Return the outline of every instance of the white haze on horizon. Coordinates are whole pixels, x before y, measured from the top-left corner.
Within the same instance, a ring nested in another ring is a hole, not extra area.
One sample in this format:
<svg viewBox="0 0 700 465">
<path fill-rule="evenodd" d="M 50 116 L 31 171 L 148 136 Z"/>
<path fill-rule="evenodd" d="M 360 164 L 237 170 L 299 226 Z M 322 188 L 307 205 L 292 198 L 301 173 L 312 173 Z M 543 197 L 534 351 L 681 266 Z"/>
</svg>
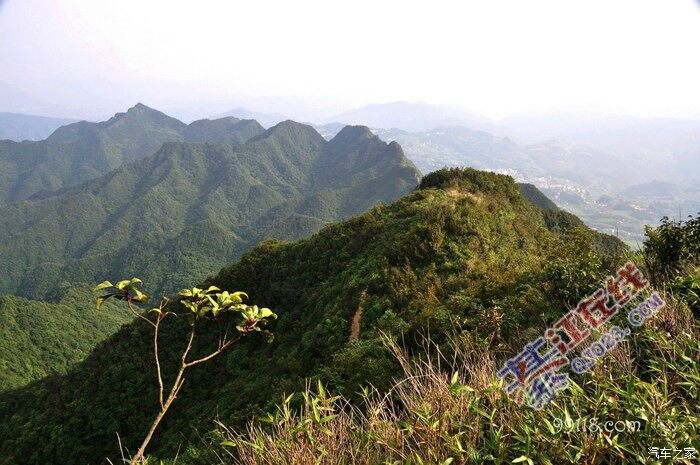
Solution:
<svg viewBox="0 0 700 465">
<path fill-rule="evenodd" d="M 525 112 L 574 109 L 588 112 L 700 118 L 700 10 L 694 1 L 617 0 L 576 2 L 564 0 L 432 2 L 365 1 L 342 2 L 300 0 L 296 1 L 219 2 L 54 0 L 0 0 L 0 91 L 22 90 L 40 106 L 49 102 L 55 110 L 107 115 L 140 101 L 165 111 L 190 107 L 192 114 L 211 115 L 241 105 L 260 111 L 274 111 L 303 118 L 323 119 L 347 109 L 375 102 L 412 101 L 455 105 L 494 118 Z"/>
</svg>

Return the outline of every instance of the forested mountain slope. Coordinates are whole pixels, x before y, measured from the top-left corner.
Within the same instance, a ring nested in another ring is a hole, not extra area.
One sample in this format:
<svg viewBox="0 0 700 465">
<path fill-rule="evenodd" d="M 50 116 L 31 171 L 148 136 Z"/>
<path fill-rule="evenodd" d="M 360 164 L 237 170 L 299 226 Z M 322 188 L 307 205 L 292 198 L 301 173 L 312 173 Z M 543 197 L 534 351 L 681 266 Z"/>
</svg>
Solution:
<svg viewBox="0 0 700 465">
<path fill-rule="evenodd" d="M 33 297 L 46 296 L 58 282 L 89 283 L 125 275 L 139 275 L 148 282 L 153 290 L 172 291 L 192 282 L 197 282 L 237 257 L 264 238 L 294 239 L 309 235 L 325 224 L 366 210 L 378 202 L 391 202 L 413 189 L 421 175 L 404 156 L 398 143 L 386 144 L 362 127 L 347 127 L 331 141 L 325 141 L 312 127 L 288 121 L 281 123 L 240 145 L 240 141 L 259 130 L 257 123 L 229 119 L 185 126 L 167 119 L 173 128 L 184 131 L 190 139 L 211 139 L 219 133 L 224 144 L 173 142 L 165 143 L 155 154 L 127 164 L 101 177 L 79 185 L 0 207 L 0 268 L 6 271 L 0 276 L 0 292 Z M 69 141 L 81 131 L 80 126 L 71 125 L 58 131 L 51 137 Z"/>
<path fill-rule="evenodd" d="M 15 142 L 7 140 L 0 141 L 0 204 L 26 199 L 33 195 L 74 185 L 100 176 L 128 162 L 143 158 L 156 152 L 164 142 L 179 141 L 240 143 L 263 132 L 263 128 L 254 121 L 225 118 L 218 120 L 201 120 L 188 125 L 142 104 L 138 104 L 124 113 L 119 113 L 107 121 L 94 123 L 84 121 L 60 127 L 45 140 L 34 142 Z"/>
<path fill-rule="evenodd" d="M 245 290 L 252 302 L 273 308 L 280 316 L 272 327 L 277 339 L 270 345 L 251 337 L 222 357 L 193 370 L 155 441 L 155 450 L 163 457 L 172 457 L 184 443 L 211 429 L 215 416 L 232 425 L 279 400 L 281 393 L 301 389 L 307 376 L 319 376 L 336 390 L 351 396 L 366 382 L 384 390 L 399 369 L 380 341 L 379 331 L 402 338 L 410 345 L 418 333 L 429 329 L 437 341 L 454 326 L 477 334 L 495 331 L 488 323 L 495 310 L 502 318 L 498 337 L 523 342 L 597 286 L 616 264 L 617 258 L 597 251 L 593 232 L 585 228 L 547 229 L 542 211 L 526 200 L 510 177 L 472 170 L 437 171 L 423 179 L 419 188 L 393 204 L 378 206 L 348 221 L 327 226 L 311 238 L 292 243 L 265 242 L 209 281 L 227 290 Z M 104 463 L 106 458 L 119 456 L 115 432 L 130 451 L 142 437 L 156 410 L 158 397 L 149 329 L 138 321 L 120 330 L 65 376 L 50 378 L 0 396 L 0 454 L 6 463 Z M 171 374 L 185 337 L 186 323 L 171 319 L 161 332 L 165 371 Z M 272 146 L 285 147 L 289 142 L 275 131 L 304 129 L 287 123 L 252 142 L 243 152 L 258 156 Z M 303 180 L 289 164 L 282 186 L 293 191 Z M 216 340 L 217 327 L 199 335 L 197 353 Z M 356 341 L 350 341 L 351 320 L 361 313 Z M 309 130 L 306 144 L 324 146 Z M 334 158 L 338 154 L 326 148 L 325 156 Z"/>
<path fill-rule="evenodd" d="M 91 294 L 88 289 L 78 290 L 64 290 L 59 303 L 50 303 L 26 299 L 8 295 L 0 296 L 0 369 L 0 390 L 16 387 L 52 374 L 63 374 L 74 364 L 84 359 L 97 343 L 112 335 L 121 325 L 130 321 L 133 316 L 125 309 L 110 305 L 110 310 L 101 315 L 95 313 L 94 308 L 90 300 Z"/>
</svg>

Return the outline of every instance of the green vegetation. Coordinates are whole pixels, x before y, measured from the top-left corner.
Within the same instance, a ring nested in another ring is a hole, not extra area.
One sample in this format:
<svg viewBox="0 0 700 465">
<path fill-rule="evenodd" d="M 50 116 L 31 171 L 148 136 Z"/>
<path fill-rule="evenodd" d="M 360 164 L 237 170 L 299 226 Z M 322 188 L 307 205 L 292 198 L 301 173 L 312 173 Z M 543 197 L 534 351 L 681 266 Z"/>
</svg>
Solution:
<svg viewBox="0 0 700 465">
<path fill-rule="evenodd" d="M 677 296 L 685 301 L 692 310 L 696 318 L 700 318 L 700 215 L 694 217 L 690 215 L 685 221 L 675 221 L 666 217 L 662 218 L 660 226 L 656 228 L 647 228 L 647 239 L 644 244 L 644 257 L 646 266 L 655 285 L 659 287 L 666 287 Z"/>
<path fill-rule="evenodd" d="M 642 257 L 656 285 L 670 291 L 662 296 L 668 304 L 641 329 L 616 348 L 589 373 L 574 376 L 575 384 L 542 411 L 519 407 L 504 393 L 503 384 L 493 376 L 500 366 L 499 352 L 513 353 L 520 347 L 500 338 L 500 316 L 488 322 L 495 333 L 485 341 L 469 331 L 456 331 L 442 346 L 426 340 L 421 350 L 407 351 L 390 338 L 384 339 L 403 371 L 387 393 L 365 389 L 357 400 L 329 394 L 320 384 L 315 391 L 308 388 L 300 395 L 287 397 L 269 413 L 249 422 L 246 428 L 231 427 L 221 423 L 199 448 L 191 448 L 179 463 L 251 464 L 428 464 L 533 463 L 554 464 L 603 463 L 610 464 L 651 463 L 648 452 L 650 447 L 677 449 L 689 447 L 700 449 L 699 429 L 700 421 L 700 328 L 698 321 L 700 278 L 697 217 L 682 221 L 663 219 L 659 228 L 648 228 Z"/>
<path fill-rule="evenodd" d="M 251 139 L 243 145 L 219 144 L 165 143 L 157 153 L 126 165 L 100 178 L 40 197 L 0 207 L 0 269 L 6 270 L 0 277 L 0 293 L 10 293 L 35 298 L 48 296 L 56 283 L 93 283 L 105 278 L 114 279 L 125 274 L 141 276 L 155 293 L 170 293 L 190 283 L 201 281 L 265 238 L 293 239 L 308 236 L 329 222 L 362 212 L 379 202 L 391 202 L 414 188 L 421 175 L 405 157 L 397 144 L 385 144 L 362 127 L 347 127 L 328 143 L 312 127 L 292 122 L 284 122 Z M 223 130 L 233 119 L 202 124 L 232 136 L 237 133 L 231 129 Z M 50 139 L 71 140 L 71 134 L 79 130 L 72 125 L 60 129 Z M 202 136 L 212 137 L 196 122 L 181 130 L 195 127 Z M 146 110 L 140 109 L 134 116 L 128 112 L 118 121 L 134 119 Z M 251 122 L 237 122 L 234 126 L 251 126 Z"/>
<path fill-rule="evenodd" d="M 58 303 L 47 303 L 8 295 L 0 297 L 0 384 L 0 390 L 18 387 L 47 376 L 57 374 L 64 374 L 71 366 L 85 358 L 96 345 L 117 331 L 119 327 L 132 319 L 128 312 L 112 309 L 107 315 L 96 316 L 89 303 L 89 293 L 79 289 L 59 290 Z"/>
<path fill-rule="evenodd" d="M 500 366 L 497 359 L 498 345 L 484 346 L 475 342 L 469 333 L 456 334 L 441 348 L 427 341 L 422 352 L 410 354 L 388 341 L 396 360 L 402 367 L 402 373 L 390 389 L 390 395 L 366 388 L 359 402 L 330 394 L 321 386 L 284 399 L 279 407 L 253 421 L 245 428 L 234 428 L 221 424 L 218 431 L 207 438 L 207 444 L 187 452 L 177 463 L 260 465 L 297 464 L 341 465 L 350 464 L 503 464 L 512 463 L 543 464 L 611 464 L 648 463 L 649 447 L 670 448 L 700 447 L 700 395 L 699 328 L 682 305 L 674 304 L 665 309 L 627 343 L 618 347 L 589 374 L 577 376 L 571 387 L 541 411 L 519 406 L 508 396 L 494 375 Z"/>
<path fill-rule="evenodd" d="M 644 254 L 647 266 L 654 281 L 658 285 L 672 278 L 692 271 L 700 265 L 700 216 L 694 217 L 690 216 L 684 221 L 675 221 L 666 217 L 662 218 L 661 223 L 657 228 L 647 227 L 646 231 L 647 239 L 644 244 Z"/>
<path fill-rule="evenodd" d="M 645 461 L 647 447 L 698 447 L 699 409 L 700 217 L 677 222 L 664 218 L 658 228 L 648 228 L 643 250 L 635 257 L 669 305 L 587 374 L 574 377 L 575 385 L 541 413 L 516 406 L 494 378 L 500 363 L 596 288 L 632 253 L 617 238 L 589 230 L 577 216 L 562 210 L 535 187 L 498 174 L 467 169 L 442 169 L 422 178 L 397 143 L 384 144 L 365 127 L 344 127 L 328 142 L 310 126 L 286 121 L 265 131 L 258 123 L 230 118 L 183 123 L 140 104 L 104 123 L 78 123 L 59 128 L 45 142 L 0 143 L 0 291 L 49 299 L 53 304 L 0 295 L 0 465 L 108 462 L 202 464 L 356 464 L 437 465 L 489 463 L 625 463 Z M 500 162 L 487 154 L 520 150 L 510 140 L 468 130 L 430 133 L 434 143 L 479 146 L 484 163 Z M 170 293 L 186 284 L 202 283 L 147 311 L 136 306 L 147 302 L 141 279 L 115 281 L 126 273 L 141 276 L 155 293 Z M 635 432 L 571 430 L 579 422 L 617 420 L 642 426 Z M 559 163 L 559 156 L 540 145 L 526 164 Z M 103 278 L 94 310 L 80 285 Z M 243 303 L 249 297 L 279 311 L 280 319 L 270 309 Z M 239 257 L 213 277 L 211 273 Z"/>
<path fill-rule="evenodd" d="M 211 430 L 216 416 L 226 425 L 241 425 L 252 416 L 272 410 L 281 393 L 299 391 L 309 376 L 319 378 L 335 392 L 358 401 L 361 386 L 370 383 L 384 393 L 402 371 L 384 344 L 382 333 L 405 340 L 411 353 L 418 353 L 417 336 L 429 330 L 436 343 L 442 344 L 455 326 L 480 338 L 522 343 L 560 316 L 563 309 L 593 290 L 622 259 L 602 253 L 596 246 L 596 234 L 582 227 L 554 231 L 547 228 L 542 211 L 526 200 L 510 177 L 471 170 L 449 170 L 426 176 L 417 190 L 394 204 L 375 207 L 363 215 L 326 227 L 311 238 L 289 244 L 267 240 L 201 287 L 214 285 L 221 289 L 245 289 L 252 299 L 279 310 L 280 318 L 271 327 L 279 337 L 269 346 L 259 339 L 248 339 L 206 365 L 190 370 L 189 378 L 156 435 L 154 454 L 166 458 L 202 444 L 197 438 Z M 123 328 L 65 376 L 48 379 L 0 396 L 0 453 L 7 463 L 94 463 L 117 455 L 116 431 L 126 449 L 133 452 L 157 413 L 158 383 L 152 353 L 152 333 L 137 323 Z M 163 347 L 184 347 L 188 334 L 186 322 L 176 318 L 159 334 Z M 194 358 L 215 351 L 218 327 L 205 321 L 192 351 Z M 176 351 L 161 352 L 163 373 L 176 373 L 181 359 Z M 498 329 L 488 322 L 500 315 Z"/>
<path fill-rule="evenodd" d="M 263 128 L 254 121 L 242 121 L 231 117 L 213 121 L 203 120 L 187 125 L 158 111 L 149 108 L 142 104 L 138 104 L 126 112 L 117 114 L 108 121 L 98 123 L 80 122 L 60 127 L 44 141 L 19 143 L 6 140 L 0 142 L 0 205 L 30 198 L 37 195 L 42 196 L 51 191 L 70 186 L 101 176 L 125 163 L 141 159 L 156 152 L 163 143 L 181 141 L 224 143 L 240 143 L 263 132 Z"/>
</svg>

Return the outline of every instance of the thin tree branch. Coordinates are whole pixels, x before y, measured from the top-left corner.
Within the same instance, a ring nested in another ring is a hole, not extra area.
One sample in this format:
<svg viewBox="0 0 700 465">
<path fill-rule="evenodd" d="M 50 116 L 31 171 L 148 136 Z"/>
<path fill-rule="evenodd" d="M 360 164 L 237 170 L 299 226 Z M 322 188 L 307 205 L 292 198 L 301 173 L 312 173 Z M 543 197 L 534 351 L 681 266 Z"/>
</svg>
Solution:
<svg viewBox="0 0 700 465">
<path fill-rule="evenodd" d="M 118 432 L 116 432 L 117 440 L 118 438 L 118 443 L 122 461 L 122 463 L 126 463 L 126 461 L 124 453 L 124 449 L 122 445 L 121 439 Z"/>
<path fill-rule="evenodd" d="M 159 359 L 158 338 L 159 325 L 162 319 L 159 315 L 157 318 L 156 322 L 154 326 L 154 351 L 155 359 L 157 370 L 157 375 L 159 386 L 159 401 L 162 409 L 164 405 L 164 387 L 163 383 L 161 367 Z"/>
<path fill-rule="evenodd" d="M 195 327 L 193 324 L 192 327 L 189 338 L 188 343 L 184 352 L 183 351 L 182 360 L 182 366 L 186 366 L 187 364 L 186 359 L 188 354 L 192 347 L 195 334 Z"/>
<path fill-rule="evenodd" d="M 137 317 L 147 322 L 152 326 L 155 327 L 155 323 L 153 322 L 142 314 L 138 312 L 134 309 L 130 300 L 127 300 L 127 305 L 130 311 Z"/>
<path fill-rule="evenodd" d="M 194 360 L 185 364 L 185 367 L 188 368 L 204 362 L 220 354 L 224 351 L 231 345 L 236 342 L 242 337 L 238 336 L 237 338 L 229 340 L 222 344 L 220 344 L 219 348 L 215 351 L 208 355 L 199 359 Z"/>
<path fill-rule="evenodd" d="M 156 321 L 154 325 L 154 351 L 155 359 L 157 370 L 157 374 L 159 385 L 159 398 L 160 404 L 162 409 L 164 405 L 164 386 L 161 367 L 159 358 L 158 337 L 159 326 L 161 322 L 170 312 L 162 312 L 165 307 L 167 303 L 167 299 L 163 298 L 160 303 L 159 308 L 161 312 L 156 315 Z"/>
</svg>

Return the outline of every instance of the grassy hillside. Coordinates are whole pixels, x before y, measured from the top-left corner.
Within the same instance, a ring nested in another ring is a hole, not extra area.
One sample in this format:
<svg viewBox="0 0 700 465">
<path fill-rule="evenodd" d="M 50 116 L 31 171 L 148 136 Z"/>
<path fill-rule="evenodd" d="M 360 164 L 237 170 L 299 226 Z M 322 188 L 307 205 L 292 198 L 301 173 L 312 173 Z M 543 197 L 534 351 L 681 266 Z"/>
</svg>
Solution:
<svg viewBox="0 0 700 465">
<path fill-rule="evenodd" d="M 273 328 L 277 337 L 271 345 L 252 337 L 223 357 L 191 372 L 172 412 L 154 442 L 161 456 L 172 457 L 182 444 L 211 429 L 215 416 L 229 424 L 241 424 L 253 414 L 271 408 L 282 393 L 302 389 L 305 377 L 317 377 L 329 383 L 332 389 L 354 399 L 361 384 L 370 383 L 385 391 L 402 371 L 382 342 L 380 332 L 403 338 L 410 346 L 428 327 L 438 343 L 456 326 L 484 338 L 494 333 L 487 323 L 494 309 L 504 316 L 497 336 L 517 344 L 534 335 L 542 325 L 559 317 L 565 305 L 571 305 L 593 289 L 615 264 L 616 258 L 597 253 L 594 233 L 580 227 L 554 233 L 546 226 L 542 212 L 525 199 L 511 177 L 471 170 L 435 172 L 423 179 L 419 189 L 391 205 L 379 206 L 346 222 L 327 226 L 311 238 L 293 243 L 265 242 L 211 280 L 223 289 L 248 291 L 252 302 L 271 307 L 281 316 Z M 155 413 L 157 394 L 149 333 L 145 325 L 133 324 L 122 329 L 65 376 L 48 379 L 0 396 L 0 454 L 7 463 L 102 463 L 106 457 L 117 457 L 116 431 L 131 451 Z M 173 322 L 162 329 L 165 370 L 171 373 L 184 337 L 184 323 Z M 206 350 L 217 329 L 198 338 L 197 352 Z M 284 139 L 265 142 L 282 144 Z"/>
<path fill-rule="evenodd" d="M 95 312 L 90 301 L 91 292 L 70 290 L 61 296 L 60 302 L 55 304 L 25 299 L 8 295 L 0 296 L 0 381 L 0 390 L 17 387 L 52 374 L 64 374 L 71 366 L 80 361 L 99 343 L 115 332 L 122 325 L 130 321 L 134 316 L 124 309 L 112 306 L 110 311 L 100 315 Z"/>
<path fill-rule="evenodd" d="M 282 123 L 252 138 L 243 145 L 173 142 L 164 144 L 156 154 L 126 165 L 99 178 L 71 188 L 0 207 L 0 268 L 7 271 L 0 276 L 0 291 L 31 297 L 45 296 L 56 282 L 91 283 L 128 274 L 140 276 L 150 283 L 152 290 L 172 291 L 205 278 L 264 238 L 294 239 L 310 235 L 325 224 L 364 211 L 378 202 L 390 202 L 411 190 L 418 182 L 420 174 L 404 156 L 398 144 L 385 144 L 365 129 L 348 127 L 327 143 L 312 127 L 289 121 Z M 204 140 L 221 132 L 229 143 L 232 137 L 244 138 L 258 131 L 258 124 L 227 119 L 204 124 L 206 131 L 194 122 L 186 130 L 195 129 Z M 70 139 L 65 127 L 61 134 L 52 136 Z"/>
<path fill-rule="evenodd" d="M 650 448 L 698 449 L 700 363 L 698 359 L 700 329 L 682 303 L 674 302 L 628 342 L 621 345 L 591 373 L 576 377 L 574 385 L 541 411 L 519 406 L 508 397 L 493 374 L 501 367 L 494 353 L 497 346 L 485 347 L 477 344 L 466 334 L 456 335 L 447 343 L 440 346 L 426 342 L 420 359 L 388 342 L 395 361 L 402 365 L 402 373 L 392 385 L 393 396 L 370 390 L 357 402 L 313 386 L 284 401 L 268 415 L 251 421 L 246 428 L 225 425 L 199 445 L 184 452 L 177 460 L 178 464 L 267 465 L 316 463 L 320 465 L 398 463 L 464 464 L 475 465 L 486 463 L 599 464 L 664 463 L 651 459 Z M 314 414 L 323 411 L 323 420 Z"/>
<path fill-rule="evenodd" d="M 119 113 L 107 121 L 94 123 L 84 121 L 60 127 L 44 141 L 31 142 L 0 141 L 0 204 L 17 201 L 96 178 L 128 162 L 143 158 L 156 152 L 164 142 L 182 141 L 239 143 L 262 132 L 264 128 L 252 121 L 243 121 L 232 118 L 224 118 L 220 120 L 201 120 L 188 125 L 142 104 L 138 104 L 124 113 Z"/>
</svg>

